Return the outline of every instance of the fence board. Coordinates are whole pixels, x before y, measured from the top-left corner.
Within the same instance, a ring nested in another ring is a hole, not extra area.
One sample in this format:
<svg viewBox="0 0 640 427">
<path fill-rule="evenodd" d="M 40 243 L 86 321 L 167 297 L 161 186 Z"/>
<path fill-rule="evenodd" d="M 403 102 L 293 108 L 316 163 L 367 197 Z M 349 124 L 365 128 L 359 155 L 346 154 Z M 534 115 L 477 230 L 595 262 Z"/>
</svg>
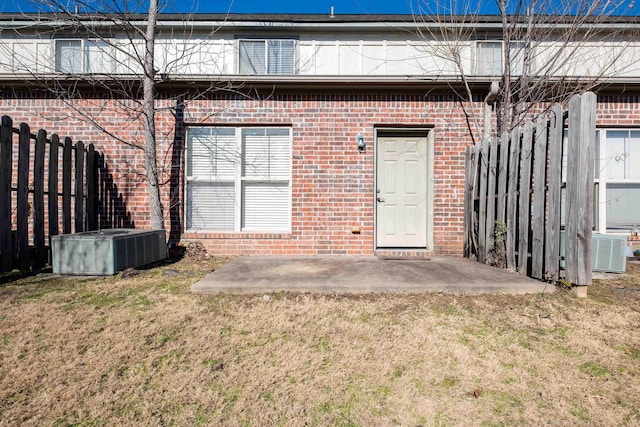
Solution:
<svg viewBox="0 0 640 427">
<path fill-rule="evenodd" d="M 75 186 L 75 202 L 74 206 L 75 210 L 74 215 L 75 231 L 76 233 L 84 231 L 84 175 L 84 145 L 82 141 L 78 141 L 76 145 L 75 154 L 75 176 L 74 180 Z"/>
<path fill-rule="evenodd" d="M 33 186 L 34 190 L 33 197 L 33 241 L 35 250 L 34 269 L 40 269 L 45 265 L 47 258 L 45 243 L 44 208 L 44 167 L 45 147 L 47 140 L 47 134 L 45 130 L 40 129 L 37 134 L 35 146 L 35 151 L 33 171 Z"/>
<path fill-rule="evenodd" d="M 595 122 L 596 94 L 588 92 L 580 96 L 580 121 L 578 127 L 580 147 L 577 167 L 578 173 L 577 177 L 578 203 L 578 233 L 576 237 L 577 245 L 576 251 L 579 262 L 577 266 L 577 279 L 573 284 L 580 286 L 590 285 L 592 280 L 592 242 L 593 216 L 594 166 L 595 134 Z"/>
<path fill-rule="evenodd" d="M 534 154 L 534 178 L 533 191 L 534 197 L 533 202 L 532 247 L 531 251 L 532 255 L 532 266 L 531 277 L 538 279 L 543 279 L 544 253 L 544 235 L 545 231 L 544 227 L 545 213 L 545 196 L 547 153 L 548 131 L 548 118 L 545 116 L 541 116 L 536 123 L 536 132 Z"/>
<path fill-rule="evenodd" d="M 487 190 L 489 169 L 488 155 L 489 153 L 489 146 L 488 141 L 482 141 L 480 148 L 479 165 L 480 178 L 479 209 L 479 220 L 478 243 L 478 261 L 485 263 L 487 250 L 486 231 Z"/>
<path fill-rule="evenodd" d="M 517 225 L 518 211 L 517 207 L 518 199 L 518 188 L 521 140 L 519 128 L 514 128 L 511 133 L 511 142 L 510 147 L 508 188 L 507 201 L 507 229 L 506 244 L 507 268 L 512 269 L 516 269 L 516 246 L 518 234 L 517 233 Z"/>
<path fill-rule="evenodd" d="M 535 124 L 528 120 L 522 129 L 518 127 L 501 135 L 500 140 L 485 141 L 467 152 L 465 183 L 467 194 L 473 194 L 472 198 L 465 199 L 465 246 L 465 254 L 470 257 L 476 255 L 479 262 L 486 262 L 495 236 L 495 224 L 503 219 L 506 226 L 506 266 L 535 278 L 556 280 L 559 276 L 561 211 L 563 177 L 563 136 L 567 115 L 560 106 L 553 106 L 551 120 L 545 116 L 539 117 Z M 566 181 L 566 278 L 576 287 L 578 295 L 584 295 L 584 286 L 591 283 L 591 245 L 593 221 L 593 188 L 595 137 L 595 117 L 596 97 L 592 92 L 581 96 L 577 95 L 571 98 L 568 111 L 569 139 Z M 477 233 L 478 243 L 475 249 L 468 243 Z M 477 159 L 473 159 L 472 153 L 477 153 Z"/>
<path fill-rule="evenodd" d="M 548 211 L 548 219 L 546 227 L 545 258 L 545 279 L 555 281 L 559 278 L 560 238 L 561 212 L 562 159 L 564 127 L 564 113 L 561 105 L 555 105 L 552 110 L 549 133 L 549 163 L 548 174 L 549 178 Z"/>
<path fill-rule="evenodd" d="M 71 139 L 65 136 L 63 148 L 62 171 L 62 216 L 63 234 L 67 234 L 71 233 L 72 214 L 71 209 L 71 167 L 72 145 Z"/>
<path fill-rule="evenodd" d="M 12 269 L 13 259 L 13 251 L 11 227 L 11 198 L 12 160 L 13 122 L 11 118 L 7 116 L 3 116 L 1 120 L 0 131 L 0 272 L 7 272 Z"/>
<path fill-rule="evenodd" d="M 497 138 L 492 138 L 485 143 L 489 143 L 489 166 L 488 177 L 487 200 L 486 229 L 486 235 L 485 260 L 489 258 L 489 253 L 494 249 L 495 241 L 495 226 L 496 194 L 498 143 Z"/>
<path fill-rule="evenodd" d="M 509 134 L 504 131 L 500 139 L 500 154 L 498 166 L 498 193 L 496 218 L 500 223 L 505 224 L 506 222 L 506 199 L 508 176 L 507 177 L 508 172 L 509 140 Z"/>
<path fill-rule="evenodd" d="M 473 201 L 472 192 L 473 187 L 471 181 L 471 175 L 472 171 L 471 166 L 473 149 L 472 146 L 467 146 L 465 152 L 465 174 L 464 215 L 464 246 L 463 250 L 465 258 L 471 256 L 471 232 L 472 228 L 471 224 L 472 206 Z"/>
<path fill-rule="evenodd" d="M 49 149 L 48 182 L 47 191 L 48 189 L 48 214 L 49 236 L 59 235 L 59 229 L 58 222 L 59 218 L 58 211 L 58 200 L 59 196 L 58 191 L 58 166 L 59 138 L 57 134 L 53 134 L 51 137 L 51 141 Z"/>
<path fill-rule="evenodd" d="M 59 197 L 62 196 L 62 214 L 63 232 L 71 233 L 73 220 L 79 232 L 88 227 L 97 228 L 99 189 L 99 169 L 103 163 L 97 161 L 102 158 L 91 143 L 85 156 L 85 148 L 81 141 L 74 147 L 70 138 L 65 138 L 62 151 L 59 137 L 55 133 L 51 137 L 51 141 L 47 141 L 47 133 L 43 128 L 33 135 L 28 124 L 21 123 L 18 129 L 14 129 L 12 118 L 3 115 L 0 125 L 0 271 L 5 272 L 13 269 L 16 259 L 21 272 L 41 269 L 48 260 L 50 237 L 59 233 Z M 71 198 L 75 195 L 78 199 L 72 212 Z M 15 134 L 17 137 L 17 155 L 13 155 Z M 62 167 L 62 193 L 59 188 L 59 177 Z M 49 145 L 48 164 L 46 158 L 47 145 Z M 84 203 L 85 191 L 89 203 Z M 112 221 L 105 226 L 114 226 Z M 73 150 L 77 153 L 72 160 Z M 45 193 L 48 201 L 45 207 Z M 48 220 L 48 234 L 45 228 Z M 116 195 L 108 195 L 111 199 Z"/>
<path fill-rule="evenodd" d="M 88 148 L 86 161 L 87 165 L 86 170 L 86 190 L 87 194 L 86 199 L 86 230 L 96 230 L 97 228 L 97 169 L 96 154 L 94 144 L 89 144 Z"/>
<path fill-rule="evenodd" d="M 26 123 L 20 123 L 19 130 L 18 161 L 17 192 L 17 215 L 16 219 L 17 223 L 18 257 L 18 262 L 20 271 L 24 272 L 29 270 L 30 263 L 29 244 L 29 231 L 28 227 L 29 209 L 28 195 L 29 193 L 29 172 L 30 150 L 30 128 Z"/>
<path fill-rule="evenodd" d="M 519 236 L 518 241 L 518 273 L 527 275 L 530 222 L 531 218 L 530 205 L 532 149 L 533 139 L 533 123 L 528 120 L 525 124 L 522 141 L 521 160 L 520 159 L 521 175 L 520 180 L 518 232 Z"/>
</svg>

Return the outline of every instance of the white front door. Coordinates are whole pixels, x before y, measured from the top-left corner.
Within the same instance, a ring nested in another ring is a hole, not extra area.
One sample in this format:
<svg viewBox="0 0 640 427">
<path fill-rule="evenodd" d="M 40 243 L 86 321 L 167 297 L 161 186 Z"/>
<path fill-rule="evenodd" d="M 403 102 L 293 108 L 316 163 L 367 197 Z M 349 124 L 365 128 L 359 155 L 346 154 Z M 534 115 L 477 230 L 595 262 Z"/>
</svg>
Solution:
<svg viewBox="0 0 640 427">
<path fill-rule="evenodd" d="M 376 229 L 377 247 L 414 248 L 426 248 L 427 244 L 428 195 L 427 150 L 427 136 L 391 136 L 378 136 L 376 150 Z"/>
</svg>

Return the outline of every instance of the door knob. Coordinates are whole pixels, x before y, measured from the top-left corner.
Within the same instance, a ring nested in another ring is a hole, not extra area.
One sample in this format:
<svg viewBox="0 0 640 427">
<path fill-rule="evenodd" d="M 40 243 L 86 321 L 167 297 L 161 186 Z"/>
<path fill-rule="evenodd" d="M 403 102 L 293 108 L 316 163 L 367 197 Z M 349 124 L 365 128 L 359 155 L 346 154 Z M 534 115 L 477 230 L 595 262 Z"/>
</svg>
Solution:
<svg viewBox="0 0 640 427">
<path fill-rule="evenodd" d="M 385 202 L 385 199 L 380 197 L 377 197 L 377 201 L 380 202 Z"/>
</svg>

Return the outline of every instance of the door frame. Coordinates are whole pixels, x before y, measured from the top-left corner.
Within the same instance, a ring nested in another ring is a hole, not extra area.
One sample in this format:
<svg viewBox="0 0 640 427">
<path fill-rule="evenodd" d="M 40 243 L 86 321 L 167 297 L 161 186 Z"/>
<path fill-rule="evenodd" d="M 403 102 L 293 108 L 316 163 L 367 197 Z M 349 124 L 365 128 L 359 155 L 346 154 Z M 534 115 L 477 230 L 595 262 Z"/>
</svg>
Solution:
<svg viewBox="0 0 640 427">
<path fill-rule="evenodd" d="M 433 127 L 391 127 L 382 126 L 374 128 L 374 181 L 372 198 L 374 217 L 374 250 L 382 250 L 386 249 L 401 250 L 405 249 L 416 250 L 433 250 L 433 234 L 434 178 L 433 174 L 434 166 L 434 132 Z M 391 137 L 396 136 L 405 136 L 426 137 L 427 148 L 427 158 L 426 162 L 427 174 L 426 193 L 427 201 L 426 212 L 427 216 L 426 229 L 426 247 L 392 247 L 394 248 L 379 246 L 377 241 L 378 211 L 377 194 L 379 165 L 378 164 L 378 152 L 379 146 L 378 141 L 380 137 Z"/>
</svg>

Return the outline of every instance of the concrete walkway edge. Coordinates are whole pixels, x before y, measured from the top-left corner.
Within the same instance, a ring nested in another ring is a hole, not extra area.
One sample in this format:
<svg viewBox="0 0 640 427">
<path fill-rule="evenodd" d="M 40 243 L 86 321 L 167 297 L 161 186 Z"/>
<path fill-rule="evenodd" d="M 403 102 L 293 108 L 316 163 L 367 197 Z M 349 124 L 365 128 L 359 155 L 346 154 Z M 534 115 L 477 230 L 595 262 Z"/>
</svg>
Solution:
<svg viewBox="0 0 640 427">
<path fill-rule="evenodd" d="M 276 292 L 363 293 L 419 293 L 438 292 L 458 294 L 505 294 L 548 293 L 556 291 L 553 285 L 463 258 L 449 257 L 438 257 L 427 260 L 381 260 L 374 257 L 339 256 L 296 257 L 257 256 L 236 258 L 218 270 L 209 274 L 192 286 L 192 292 L 202 294 L 230 293 L 235 294 L 250 294 Z"/>
</svg>

